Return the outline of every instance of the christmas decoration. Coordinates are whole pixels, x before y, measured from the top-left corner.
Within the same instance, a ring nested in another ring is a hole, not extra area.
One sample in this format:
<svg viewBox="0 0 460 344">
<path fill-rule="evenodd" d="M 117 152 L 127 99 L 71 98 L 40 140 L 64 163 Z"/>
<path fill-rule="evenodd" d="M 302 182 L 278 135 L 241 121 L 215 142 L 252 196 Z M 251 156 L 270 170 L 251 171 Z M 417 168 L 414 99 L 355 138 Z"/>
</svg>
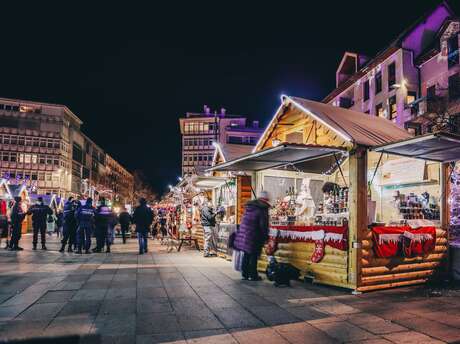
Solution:
<svg viewBox="0 0 460 344">
<path fill-rule="evenodd" d="M 382 258 L 389 258 L 398 256 L 403 257 L 412 257 L 424 255 L 434 251 L 436 239 L 436 227 L 425 227 L 414 229 L 408 226 L 402 226 L 400 227 L 376 227 L 372 228 L 373 239 L 374 243 L 373 248 L 377 257 Z"/>
<path fill-rule="evenodd" d="M 450 194 L 449 200 L 450 210 L 450 242 L 460 244 L 460 164 L 456 164 L 453 171 L 451 175 Z"/>
<path fill-rule="evenodd" d="M 269 244 L 270 252 L 274 252 L 274 247 L 276 251 L 278 243 L 296 242 L 313 243 L 315 244 L 315 249 L 310 261 L 317 263 L 323 260 L 325 245 L 344 251 L 348 249 L 348 226 L 271 226 L 269 233 Z"/>
</svg>

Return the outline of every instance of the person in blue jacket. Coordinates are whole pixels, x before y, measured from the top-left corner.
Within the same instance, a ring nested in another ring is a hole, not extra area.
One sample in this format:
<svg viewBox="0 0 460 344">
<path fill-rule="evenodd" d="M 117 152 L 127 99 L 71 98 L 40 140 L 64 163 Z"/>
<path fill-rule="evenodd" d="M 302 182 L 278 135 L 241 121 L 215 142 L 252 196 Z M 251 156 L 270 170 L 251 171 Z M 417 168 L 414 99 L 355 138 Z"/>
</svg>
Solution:
<svg viewBox="0 0 460 344">
<path fill-rule="evenodd" d="M 94 228 L 95 220 L 95 210 L 92 205 L 92 199 L 88 198 L 84 206 L 79 207 L 76 211 L 75 215 L 77 222 L 77 254 L 82 254 L 82 250 L 84 249 L 86 254 L 90 254 L 91 240 L 91 236 Z"/>
</svg>

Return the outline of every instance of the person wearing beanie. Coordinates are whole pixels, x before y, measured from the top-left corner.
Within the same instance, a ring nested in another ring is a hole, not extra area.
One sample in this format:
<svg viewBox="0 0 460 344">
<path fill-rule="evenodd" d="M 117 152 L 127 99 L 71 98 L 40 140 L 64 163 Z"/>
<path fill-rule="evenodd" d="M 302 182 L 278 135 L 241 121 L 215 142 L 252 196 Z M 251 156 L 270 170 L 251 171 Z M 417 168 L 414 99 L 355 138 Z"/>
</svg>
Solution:
<svg viewBox="0 0 460 344">
<path fill-rule="evenodd" d="M 234 246 L 236 249 L 244 252 L 242 263 L 242 276 L 243 280 L 257 281 L 261 280 L 257 271 L 257 264 L 258 258 L 264 245 L 268 239 L 269 221 L 270 195 L 265 191 L 259 192 L 258 199 L 249 201 L 245 206 L 244 214 L 241 223 L 240 227 L 235 236 Z"/>
</svg>

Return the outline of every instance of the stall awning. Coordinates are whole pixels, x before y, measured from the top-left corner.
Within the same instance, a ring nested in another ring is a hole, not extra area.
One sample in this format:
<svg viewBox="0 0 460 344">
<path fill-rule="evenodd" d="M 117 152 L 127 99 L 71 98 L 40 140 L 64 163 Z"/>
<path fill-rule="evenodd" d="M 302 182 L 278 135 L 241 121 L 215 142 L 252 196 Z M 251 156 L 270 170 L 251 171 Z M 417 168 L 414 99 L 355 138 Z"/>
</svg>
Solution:
<svg viewBox="0 0 460 344">
<path fill-rule="evenodd" d="M 204 176 L 196 176 L 192 177 L 192 182 L 194 186 L 199 188 L 202 189 L 211 189 L 222 185 L 226 183 L 227 178 L 222 177 Z"/>
<path fill-rule="evenodd" d="M 292 144 L 288 144 L 284 143 L 277 146 L 244 156 L 218 165 L 207 170 L 210 171 L 258 171 L 267 169 L 284 168 L 292 169 L 293 165 L 304 172 L 317 173 L 322 173 L 336 162 L 335 153 L 339 159 L 346 150 L 345 148 L 330 147 L 314 145 Z"/>
<path fill-rule="evenodd" d="M 448 162 L 460 160 L 460 135 L 448 133 L 439 132 L 416 137 L 406 140 L 384 145 L 372 149 L 377 152 L 381 152 L 408 157 L 441 162 Z"/>
</svg>

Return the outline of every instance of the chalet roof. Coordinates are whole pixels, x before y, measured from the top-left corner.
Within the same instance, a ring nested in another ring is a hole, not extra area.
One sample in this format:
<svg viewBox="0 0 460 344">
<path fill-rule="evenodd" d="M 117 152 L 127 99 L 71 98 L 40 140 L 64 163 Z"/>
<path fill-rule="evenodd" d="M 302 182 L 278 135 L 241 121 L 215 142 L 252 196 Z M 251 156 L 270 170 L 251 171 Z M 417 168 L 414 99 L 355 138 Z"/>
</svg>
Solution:
<svg viewBox="0 0 460 344">
<path fill-rule="evenodd" d="M 218 152 L 222 155 L 225 161 L 233 160 L 240 157 L 245 155 L 250 154 L 254 147 L 249 145 L 222 143 L 224 144 L 219 144 L 217 148 Z"/>
<path fill-rule="evenodd" d="M 261 138 L 254 151 L 260 150 L 264 142 L 277 125 L 279 119 L 284 113 L 284 109 L 291 104 L 304 113 L 311 116 L 338 134 L 344 139 L 355 144 L 370 147 L 407 139 L 412 137 L 408 132 L 400 128 L 392 122 L 386 119 L 318 102 L 296 97 L 282 96 L 283 103 L 280 107 Z"/>
</svg>

